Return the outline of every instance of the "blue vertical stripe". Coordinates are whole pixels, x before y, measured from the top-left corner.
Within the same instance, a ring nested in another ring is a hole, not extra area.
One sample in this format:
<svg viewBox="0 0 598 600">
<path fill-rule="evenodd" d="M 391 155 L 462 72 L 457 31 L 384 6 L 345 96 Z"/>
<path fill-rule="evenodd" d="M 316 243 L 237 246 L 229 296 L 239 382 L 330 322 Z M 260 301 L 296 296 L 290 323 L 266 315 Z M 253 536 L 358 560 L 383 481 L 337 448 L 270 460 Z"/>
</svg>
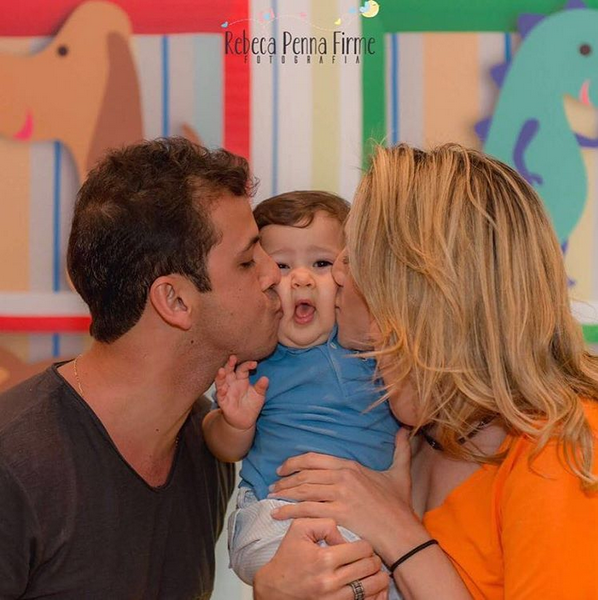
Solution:
<svg viewBox="0 0 598 600">
<path fill-rule="evenodd" d="M 512 48 L 511 44 L 512 42 L 510 33 L 505 33 L 504 35 L 505 53 L 505 59 L 506 63 L 511 61 L 512 53 Z"/>
<path fill-rule="evenodd" d="M 279 126 L 279 73 L 278 71 L 279 67 L 275 55 L 273 63 L 273 82 L 272 86 L 273 92 L 272 123 L 272 195 L 278 194 L 278 140 L 279 134 L 278 130 Z M 278 47 L 278 31 L 277 20 L 274 20 L 272 25 L 273 27 L 273 36 L 276 41 Z M 272 0 L 272 7 L 275 17 L 278 13 L 277 0 Z"/>
<path fill-rule="evenodd" d="M 399 139 L 399 118 L 398 114 L 399 78 L 399 43 L 398 34 L 392 34 L 391 37 L 391 119 L 391 140 L 393 145 L 397 144 Z"/>
<path fill-rule="evenodd" d="M 169 60 L 169 41 L 168 36 L 164 35 L 162 38 L 162 136 L 169 136 L 170 134 L 169 114 L 170 110 L 169 103 L 170 83 Z"/>
<path fill-rule="evenodd" d="M 60 225 L 61 209 L 61 189 L 62 183 L 61 179 L 62 153 L 62 147 L 60 142 L 54 141 L 54 175 L 53 198 L 53 243 L 52 266 L 52 285 L 54 293 L 60 291 L 61 269 L 61 229 Z M 60 354 L 60 337 L 57 333 L 52 335 L 52 348 L 53 356 L 56 357 Z"/>
<path fill-rule="evenodd" d="M 52 334 L 52 356 L 55 358 L 59 356 L 60 356 L 60 335 L 58 334 Z"/>
</svg>

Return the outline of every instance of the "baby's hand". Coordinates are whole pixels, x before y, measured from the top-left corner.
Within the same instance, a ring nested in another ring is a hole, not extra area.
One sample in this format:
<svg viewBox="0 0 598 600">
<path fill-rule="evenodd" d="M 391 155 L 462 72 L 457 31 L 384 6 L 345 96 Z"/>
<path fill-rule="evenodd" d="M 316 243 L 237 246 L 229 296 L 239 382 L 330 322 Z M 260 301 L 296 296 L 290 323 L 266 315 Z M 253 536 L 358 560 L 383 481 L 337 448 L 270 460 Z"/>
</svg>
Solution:
<svg viewBox="0 0 598 600">
<path fill-rule="evenodd" d="M 269 382 L 267 377 L 262 377 L 252 386 L 249 381 L 249 371 L 257 366 L 256 361 L 247 361 L 241 364 L 235 369 L 237 358 L 231 355 L 225 366 L 219 369 L 215 380 L 216 392 L 216 398 L 225 420 L 230 426 L 240 430 L 247 430 L 254 426 L 265 400 L 265 395 Z"/>
</svg>

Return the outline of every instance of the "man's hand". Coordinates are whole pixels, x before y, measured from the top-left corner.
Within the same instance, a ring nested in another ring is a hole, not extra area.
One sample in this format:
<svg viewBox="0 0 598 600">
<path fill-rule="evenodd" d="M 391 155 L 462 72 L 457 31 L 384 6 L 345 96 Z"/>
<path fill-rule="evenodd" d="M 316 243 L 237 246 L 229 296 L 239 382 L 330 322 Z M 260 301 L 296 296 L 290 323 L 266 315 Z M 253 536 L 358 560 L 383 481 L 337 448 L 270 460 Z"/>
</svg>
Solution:
<svg viewBox="0 0 598 600">
<path fill-rule="evenodd" d="M 371 545 L 367 541 L 346 542 L 331 519 L 297 519 L 291 525 L 274 558 L 257 573 L 254 582 L 254 600 L 354 600 L 354 593 L 349 585 L 351 581 L 360 580 L 368 600 L 386 600 L 389 581 L 389 577 L 381 568 L 381 559 L 373 553 Z M 322 539 L 328 546 L 318 545 Z"/>
<path fill-rule="evenodd" d="M 268 378 L 262 377 L 252 386 L 249 380 L 249 372 L 257 366 L 256 361 L 247 361 L 237 366 L 237 358 L 232 354 L 225 366 L 219 369 L 215 381 L 217 402 L 225 420 L 231 427 L 241 430 L 248 430 L 254 426 L 264 403 L 266 391 L 269 383 Z"/>
</svg>

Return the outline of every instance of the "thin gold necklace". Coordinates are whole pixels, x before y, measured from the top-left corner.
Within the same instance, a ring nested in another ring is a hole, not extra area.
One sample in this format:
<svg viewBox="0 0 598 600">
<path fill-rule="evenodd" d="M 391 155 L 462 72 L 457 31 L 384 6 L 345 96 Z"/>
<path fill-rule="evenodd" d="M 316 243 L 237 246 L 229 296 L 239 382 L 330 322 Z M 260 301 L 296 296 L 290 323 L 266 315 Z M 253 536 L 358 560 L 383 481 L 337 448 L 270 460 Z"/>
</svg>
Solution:
<svg viewBox="0 0 598 600">
<path fill-rule="evenodd" d="M 78 372 L 77 366 L 77 362 L 81 355 L 78 355 L 74 360 L 73 366 L 74 368 L 74 373 L 80 396 L 82 397 L 84 396 L 82 387 Z"/>
<path fill-rule="evenodd" d="M 83 391 L 77 367 L 77 362 L 81 355 L 78 355 L 73 362 L 74 373 L 79 393 L 82 398 L 84 397 Z M 174 444 L 175 449 L 178 448 L 181 435 L 181 431 L 179 431 L 175 439 Z"/>
</svg>

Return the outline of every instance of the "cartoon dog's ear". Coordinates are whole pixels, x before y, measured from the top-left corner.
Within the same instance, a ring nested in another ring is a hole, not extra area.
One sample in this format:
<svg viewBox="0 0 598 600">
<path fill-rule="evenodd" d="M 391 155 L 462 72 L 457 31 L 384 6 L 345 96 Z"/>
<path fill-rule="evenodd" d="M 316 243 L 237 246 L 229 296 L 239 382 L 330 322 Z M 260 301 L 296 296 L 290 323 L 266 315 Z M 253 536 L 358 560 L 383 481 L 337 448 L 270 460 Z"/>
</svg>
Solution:
<svg viewBox="0 0 598 600">
<path fill-rule="evenodd" d="M 110 33 L 107 37 L 107 43 L 109 62 L 109 72 L 103 99 L 86 163 L 88 171 L 103 154 L 107 148 L 115 147 L 139 141 L 143 136 L 140 98 L 137 74 L 129 46 L 126 40 L 119 33 Z"/>
</svg>

